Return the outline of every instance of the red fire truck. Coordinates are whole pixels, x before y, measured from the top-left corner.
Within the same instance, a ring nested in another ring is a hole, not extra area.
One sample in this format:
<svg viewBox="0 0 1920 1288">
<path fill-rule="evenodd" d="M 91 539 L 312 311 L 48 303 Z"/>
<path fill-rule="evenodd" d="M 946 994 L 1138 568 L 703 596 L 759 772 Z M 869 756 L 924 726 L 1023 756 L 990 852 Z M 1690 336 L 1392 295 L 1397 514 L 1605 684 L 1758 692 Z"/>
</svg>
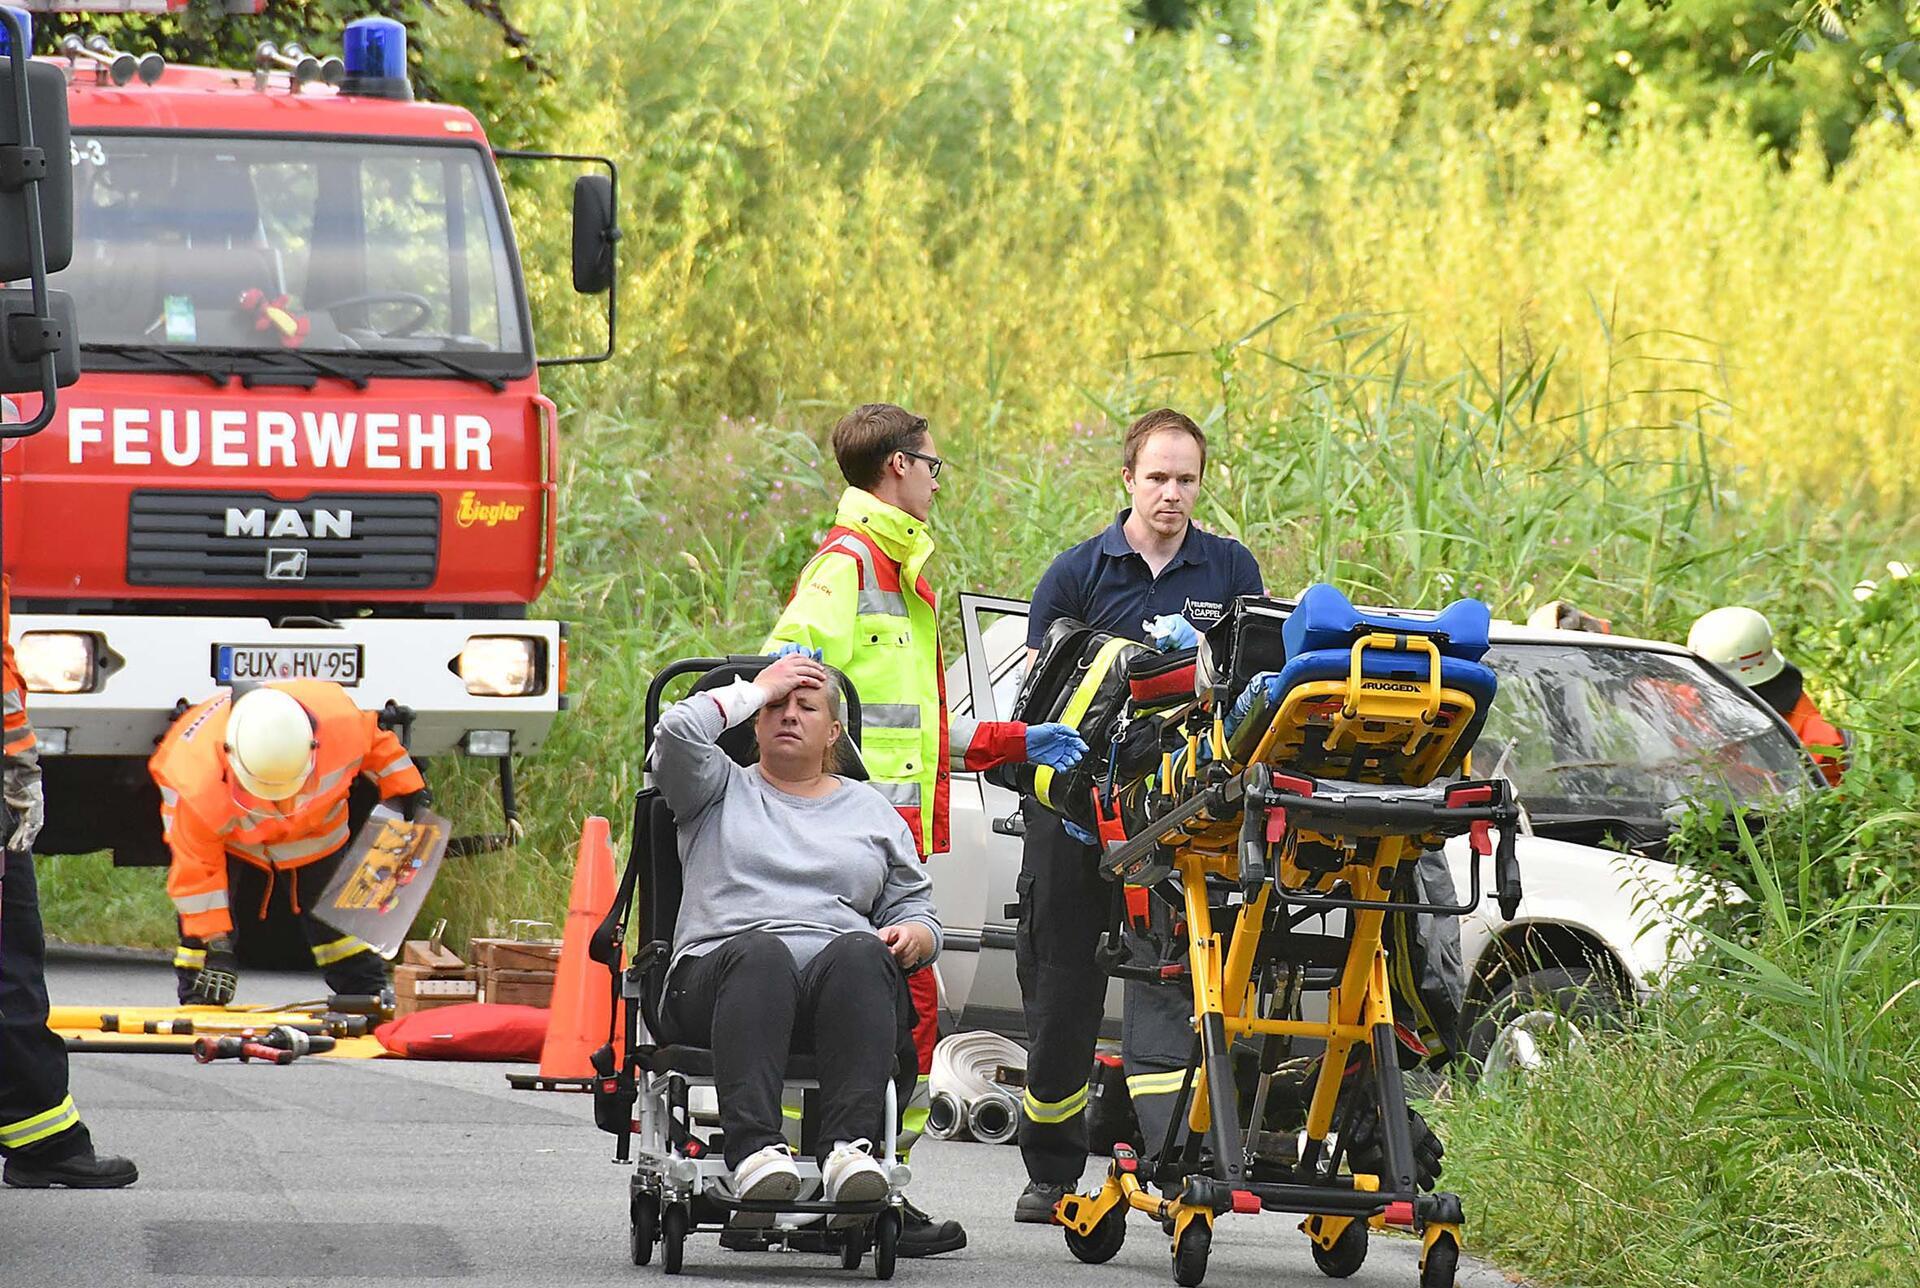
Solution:
<svg viewBox="0 0 1920 1288">
<path fill-rule="evenodd" d="M 469 111 L 412 99 L 401 24 L 375 17 L 349 25 L 340 60 L 262 45 L 253 68 L 173 67 L 78 35 L 40 37 L 38 55 L 67 69 L 74 243 L 71 265 L 49 280 L 74 298 L 84 372 L 43 434 L 5 443 L 4 545 L 15 605 L 12 629 L 47 767 L 50 820 L 37 849 L 58 854 L 113 848 L 119 863 L 163 863 L 156 798 L 143 764 L 174 714 L 223 685 L 278 677 L 319 677 L 346 684 L 364 709 L 383 711 L 416 755 L 496 757 L 506 814 L 512 815 L 511 756 L 537 749 L 565 702 L 565 625 L 527 614 L 552 572 L 557 511 L 555 405 L 540 393 L 538 367 L 553 361 L 599 361 L 613 350 L 614 167 L 603 158 L 495 152 Z M 606 353 L 537 359 L 527 294 L 496 158 L 555 161 L 582 170 L 573 186 L 573 287 L 606 296 Z M 28 10 L 177 8 L 185 0 L 26 0 Z"/>
</svg>

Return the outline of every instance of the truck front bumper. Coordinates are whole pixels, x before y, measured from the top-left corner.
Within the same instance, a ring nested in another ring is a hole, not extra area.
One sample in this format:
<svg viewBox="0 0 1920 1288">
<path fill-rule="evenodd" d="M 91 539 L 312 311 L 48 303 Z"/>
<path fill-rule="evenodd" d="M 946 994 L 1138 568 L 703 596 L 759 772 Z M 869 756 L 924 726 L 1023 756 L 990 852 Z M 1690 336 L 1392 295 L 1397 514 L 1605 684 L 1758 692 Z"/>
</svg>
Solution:
<svg viewBox="0 0 1920 1288">
<path fill-rule="evenodd" d="M 401 731 L 414 755 L 431 756 L 469 750 L 469 741 L 493 755 L 504 742 L 515 754 L 537 750 L 563 705 L 563 631 L 559 622 L 538 620 L 358 618 L 335 623 L 278 628 L 265 618 L 47 614 L 17 613 L 9 623 L 14 642 L 33 632 L 73 633 L 92 637 L 96 667 L 91 691 L 72 693 L 45 692 L 29 687 L 28 708 L 47 754 L 83 756 L 149 756 L 182 703 L 195 704 L 225 686 L 215 673 L 220 645 L 284 648 L 356 646 L 360 651 L 360 675 L 348 690 L 362 709 L 380 711 L 390 703 L 412 714 Z M 473 694 L 459 672 L 460 655 L 474 637 L 520 637 L 532 642 L 536 680 L 533 694 L 508 697 Z"/>
</svg>

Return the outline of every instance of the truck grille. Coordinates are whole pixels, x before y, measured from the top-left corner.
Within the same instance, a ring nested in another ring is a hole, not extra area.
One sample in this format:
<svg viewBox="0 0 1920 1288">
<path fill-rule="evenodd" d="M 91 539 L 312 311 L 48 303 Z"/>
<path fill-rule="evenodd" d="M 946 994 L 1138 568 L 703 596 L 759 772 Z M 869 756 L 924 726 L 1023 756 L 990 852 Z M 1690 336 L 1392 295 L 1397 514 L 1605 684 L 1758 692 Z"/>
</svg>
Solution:
<svg viewBox="0 0 1920 1288">
<path fill-rule="evenodd" d="M 263 492 L 160 490 L 138 490 L 131 495 L 128 524 L 127 580 L 130 585 L 275 590 L 428 588 L 437 569 L 440 500 L 433 494 L 315 493 L 297 502 L 276 499 Z"/>
</svg>

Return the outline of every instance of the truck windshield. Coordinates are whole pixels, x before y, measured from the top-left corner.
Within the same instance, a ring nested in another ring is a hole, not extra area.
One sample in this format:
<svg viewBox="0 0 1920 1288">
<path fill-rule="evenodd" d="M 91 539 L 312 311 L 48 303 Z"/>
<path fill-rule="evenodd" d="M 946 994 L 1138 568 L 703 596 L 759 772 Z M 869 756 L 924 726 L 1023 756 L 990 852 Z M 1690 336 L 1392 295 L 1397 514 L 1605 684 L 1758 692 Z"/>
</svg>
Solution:
<svg viewBox="0 0 1920 1288">
<path fill-rule="evenodd" d="M 72 138 L 75 232 L 72 264 L 51 282 L 74 295 L 90 348 L 137 363 L 143 350 L 175 370 L 199 350 L 266 357 L 277 351 L 354 355 L 353 367 L 420 372 L 419 354 L 440 354 L 488 372 L 524 368 L 530 360 L 515 266 L 486 153 L 469 145 L 76 132 Z"/>
</svg>

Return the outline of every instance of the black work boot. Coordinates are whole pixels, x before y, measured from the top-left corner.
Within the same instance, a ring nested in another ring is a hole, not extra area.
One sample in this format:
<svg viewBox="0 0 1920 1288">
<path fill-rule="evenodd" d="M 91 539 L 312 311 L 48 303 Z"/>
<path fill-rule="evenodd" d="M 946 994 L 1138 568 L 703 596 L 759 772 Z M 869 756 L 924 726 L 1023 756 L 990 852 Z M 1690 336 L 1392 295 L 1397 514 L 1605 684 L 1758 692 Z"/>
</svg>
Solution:
<svg viewBox="0 0 1920 1288">
<path fill-rule="evenodd" d="M 138 1178 L 137 1166 L 130 1160 L 115 1156 L 97 1154 L 89 1148 L 85 1151 L 52 1158 L 38 1158 L 28 1155 L 13 1155 L 6 1160 L 2 1178 L 7 1186 L 18 1188 L 49 1188 L 55 1186 L 86 1189 L 120 1188 L 134 1183 Z"/>
<path fill-rule="evenodd" d="M 897 1255 L 908 1258 L 923 1258 L 961 1250 L 967 1246 L 967 1235 L 959 1222 L 952 1219 L 936 1221 L 909 1201 L 903 1201 L 902 1212 L 904 1221 L 897 1245 Z"/>
<path fill-rule="evenodd" d="M 1065 1184 L 1031 1181 L 1016 1201 L 1014 1219 L 1016 1223 L 1039 1224 L 1054 1224 L 1054 1208 L 1070 1190 Z"/>
</svg>

